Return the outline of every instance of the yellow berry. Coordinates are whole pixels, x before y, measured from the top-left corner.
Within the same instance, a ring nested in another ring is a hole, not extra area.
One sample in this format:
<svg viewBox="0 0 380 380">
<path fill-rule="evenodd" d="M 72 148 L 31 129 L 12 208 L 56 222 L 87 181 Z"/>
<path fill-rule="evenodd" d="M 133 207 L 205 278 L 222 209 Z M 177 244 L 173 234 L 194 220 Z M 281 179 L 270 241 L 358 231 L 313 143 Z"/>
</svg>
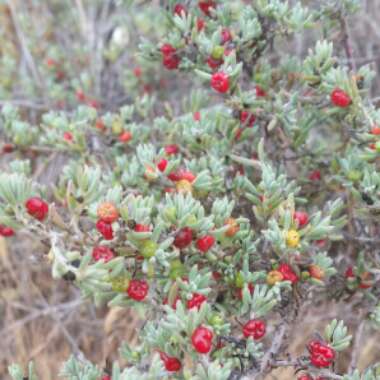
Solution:
<svg viewBox="0 0 380 380">
<path fill-rule="evenodd" d="M 117 276 L 119 277 L 112 278 L 110 281 L 112 288 L 113 291 L 118 292 L 124 292 L 128 288 L 130 280 L 127 277 L 123 276 Z"/>
<path fill-rule="evenodd" d="M 274 271 L 270 271 L 267 275 L 266 281 L 268 285 L 274 285 L 278 282 L 280 282 L 283 280 L 283 276 L 282 273 L 276 270 L 272 270 Z"/>
<path fill-rule="evenodd" d="M 299 233 L 296 230 L 292 229 L 294 230 L 289 230 L 286 235 L 286 242 L 287 246 L 291 248 L 295 248 L 299 246 L 300 241 L 300 237 Z"/>
<path fill-rule="evenodd" d="M 191 183 L 187 180 L 181 180 L 176 183 L 176 188 L 177 192 L 182 193 L 192 193 L 193 189 L 193 187 Z"/>
</svg>

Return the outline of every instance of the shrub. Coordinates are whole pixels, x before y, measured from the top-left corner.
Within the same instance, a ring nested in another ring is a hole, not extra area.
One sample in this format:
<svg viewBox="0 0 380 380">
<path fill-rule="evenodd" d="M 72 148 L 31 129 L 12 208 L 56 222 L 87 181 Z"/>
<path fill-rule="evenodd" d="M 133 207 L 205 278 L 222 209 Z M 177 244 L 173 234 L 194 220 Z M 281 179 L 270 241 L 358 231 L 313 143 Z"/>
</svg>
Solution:
<svg viewBox="0 0 380 380">
<path fill-rule="evenodd" d="M 11 239 L 26 230 L 48 245 L 53 278 L 66 280 L 81 289 L 83 296 L 100 306 L 134 308 L 145 315 L 137 346 L 121 345 L 120 355 L 127 363 L 122 369 L 117 362 L 107 370 L 74 356 L 64 364 L 61 375 L 71 380 L 182 379 L 260 379 L 280 367 L 291 366 L 300 379 L 374 380 L 380 377 L 377 363 L 360 374 L 355 363 L 345 370 L 337 365 L 341 357 L 339 353 L 349 349 L 355 330 L 346 328 L 370 321 L 374 330 L 380 326 L 379 284 L 378 211 L 380 202 L 379 131 L 380 114 L 367 94 L 374 75 L 369 66 L 355 68 L 351 57 L 346 17 L 357 9 L 357 1 L 325 2 L 309 9 L 296 2 L 291 6 L 280 0 L 239 1 L 201 0 L 181 2 L 168 1 L 159 13 L 155 7 L 127 2 L 112 5 L 115 14 L 126 10 L 130 21 L 148 30 L 138 49 L 137 65 L 121 68 L 127 35 L 117 18 L 111 34 L 97 36 L 104 43 L 90 51 L 79 51 L 79 41 L 59 51 L 53 40 L 39 58 L 34 78 L 17 77 L 21 84 L 26 79 L 31 96 L 38 96 L 42 71 L 51 108 L 35 122 L 10 103 L 3 106 L 0 121 L 4 155 L 10 154 L 6 172 L 0 175 L 0 234 Z M 323 302 L 352 302 L 351 311 L 363 309 L 356 322 L 334 319 L 326 324 L 325 330 L 307 338 L 303 356 L 287 356 L 287 338 L 306 310 Z M 278 59 L 271 58 L 272 49 L 279 49 L 291 38 L 319 25 L 323 33 L 304 59 L 282 53 Z M 33 167 L 50 153 L 66 157 L 66 164 L 57 178 L 45 185 L 33 179 Z M 334 48 L 328 37 L 340 30 L 342 44 Z M 15 380 L 25 377 L 20 367 L 15 365 L 9 371 Z M 70 11 L 55 4 L 57 12 L 70 22 Z M 96 36 L 95 29 L 82 31 L 89 39 Z M 353 359 L 360 348 L 359 336 L 352 351 Z M 30 363 L 28 379 L 38 379 Z M 2 90 L 10 97 L 11 83 Z M 114 96 L 107 80 L 115 82 Z M 99 88 L 107 90 L 102 98 Z"/>
</svg>

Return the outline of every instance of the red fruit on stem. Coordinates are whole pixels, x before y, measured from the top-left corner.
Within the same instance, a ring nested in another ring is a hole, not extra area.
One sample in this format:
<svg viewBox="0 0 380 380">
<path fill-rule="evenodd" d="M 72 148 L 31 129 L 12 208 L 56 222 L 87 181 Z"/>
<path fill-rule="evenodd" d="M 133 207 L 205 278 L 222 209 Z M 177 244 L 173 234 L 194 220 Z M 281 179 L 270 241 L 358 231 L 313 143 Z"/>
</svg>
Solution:
<svg viewBox="0 0 380 380">
<path fill-rule="evenodd" d="M 321 180 L 321 174 L 320 170 L 317 169 L 317 170 L 312 171 L 309 175 L 309 180 L 313 181 L 317 181 Z"/>
<path fill-rule="evenodd" d="M 14 230 L 10 227 L 0 224 L 0 236 L 5 237 L 10 237 L 14 235 Z"/>
<path fill-rule="evenodd" d="M 184 5 L 180 4 L 176 4 L 173 9 L 174 13 L 175 14 L 181 17 L 182 17 L 183 14 L 186 15 L 187 11 Z"/>
<path fill-rule="evenodd" d="M 216 91 L 220 93 L 224 93 L 228 92 L 230 86 L 229 79 L 228 75 L 223 72 L 217 72 L 212 75 L 210 84 L 212 88 Z"/>
<path fill-rule="evenodd" d="M 265 97 L 267 95 L 265 91 L 266 90 L 261 89 L 263 88 L 257 85 L 255 89 L 256 91 L 256 96 L 259 97 Z"/>
<path fill-rule="evenodd" d="M 224 44 L 232 40 L 232 36 L 230 30 L 227 28 L 223 28 L 221 32 L 221 40 L 222 44 Z"/>
<path fill-rule="evenodd" d="M 222 277 L 222 274 L 216 271 L 213 271 L 212 274 L 212 276 L 215 281 L 219 281 Z"/>
<path fill-rule="evenodd" d="M 355 274 L 354 273 L 353 268 L 354 267 L 350 266 L 346 269 L 345 273 L 345 277 L 348 278 L 355 278 Z"/>
<path fill-rule="evenodd" d="M 95 126 L 98 130 L 103 131 L 105 129 L 105 125 L 102 119 L 100 119 L 100 118 L 96 120 Z"/>
<path fill-rule="evenodd" d="M 307 347 L 310 353 L 310 362 L 315 366 L 319 368 L 326 367 L 331 365 L 335 358 L 335 350 L 333 349 L 323 342 L 318 341 L 314 340 L 309 343 Z"/>
<path fill-rule="evenodd" d="M 255 340 L 259 340 L 260 339 L 265 335 L 266 331 L 266 326 L 264 321 L 257 319 L 253 319 L 249 321 L 243 326 L 243 334 L 245 338 L 247 338 L 251 337 Z"/>
<path fill-rule="evenodd" d="M 48 213 L 49 209 L 49 207 L 47 203 L 40 198 L 38 197 L 32 197 L 27 200 L 25 204 L 26 209 L 29 215 L 33 216 L 36 219 L 40 221 L 44 220 Z"/>
<path fill-rule="evenodd" d="M 136 232 L 148 232 L 150 231 L 150 227 L 149 225 L 139 224 L 139 223 L 135 225 L 134 230 Z"/>
<path fill-rule="evenodd" d="M 197 31 L 200 32 L 205 28 L 205 21 L 203 19 L 199 19 L 198 17 L 197 22 Z"/>
<path fill-rule="evenodd" d="M 134 299 L 136 301 L 140 301 L 144 300 L 147 295 L 149 290 L 149 286 L 147 282 L 144 280 L 131 280 L 128 287 L 127 292 L 130 298 Z"/>
<path fill-rule="evenodd" d="M 176 49 L 170 44 L 163 44 L 160 50 L 163 56 L 172 55 L 174 53 L 176 53 Z"/>
<path fill-rule="evenodd" d="M 180 58 L 175 54 L 170 54 L 172 55 L 167 55 L 163 57 L 162 62 L 165 68 L 166 68 L 169 70 L 173 70 L 177 69 L 180 63 Z"/>
<path fill-rule="evenodd" d="M 14 150 L 14 145 L 12 144 L 6 143 L 8 144 L 4 144 L 2 148 L 2 152 L 5 153 L 12 153 Z"/>
<path fill-rule="evenodd" d="M 111 380 L 111 376 L 109 375 L 104 375 L 102 378 L 102 380 Z"/>
<path fill-rule="evenodd" d="M 187 301 L 187 308 L 190 309 L 194 308 L 195 307 L 199 310 L 202 304 L 206 301 L 207 301 L 207 297 L 199 293 L 193 293 L 193 295 L 191 299 Z"/>
<path fill-rule="evenodd" d="M 49 67 L 53 67 L 57 65 L 57 61 L 51 58 L 47 58 L 46 61 L 46 65 Z"/>
<path fill-rule="evenodd" d="M 254 124 L 256 120 L 256 116 L 252 113 L 248 111 L 244 110 L 240 112 L 240 121 L 243 126 L 251 128 Z"/>
<path fill-rule="evenodd" d="M 71 132 L 64 132 L 63 137 L 64 140 L 68 142 L 72 142 L 73 140 L 73 136 Z"/>
<path fill-rule="evenodd" d="M 167 155 L 171 155 L 178 154 L 179 152 L 179 146 L 175 144 L 169 144 L 171 145 L 166 145 L 164 148 L 165 152 Z"/>
<path fill-rule="evenodd" d="M 205 235 L 197 240 L 196 245 L 199 250 L 204 253 L 208 251 L 214 244 L 215 242 L 215 238 L 211 235 Z"/>
<path fill-rule="evenodd" d="M 343 90 L 339 88 L 337 88 L 332 91 L 331 96 L 331 100 L 332 104 L 336 106 L 341 108 L 345 108 L 349 106 L 352 102 L 352 100 L 350 96 Z"/>
<path fill-rule="evenodd" d="M 112 224 L 110 223 L 108 223 L 101 219 L 99 219 L 96 224 L 96 228 L 102 235 L 105 240 L 112 240 L 113 238 L 113 231 Z"/>
<path fill-rule="evenodd" d="M 299 376 L 297 380 L 313 380 L 313 379 L 310 375 L 306 374 Z"/>
<path fill-rule="evenodd" d="M 294 212 L 294 220 L 297 221 L 299 227 L 303 227 L 304 226 L 308 223 L 309 219 L 308 214 L 305 212 L 301 211 L 298 211 Z"/>
<path fill-rule="evenodd" d="M 177 372 L 181 370 L 181 363 L 179 359 L 175 357 L 171 357 L 166 354 L 167 353 L 161 352 L 160 353 L 160 357 L 164 364 L 166 370 L 170 372 Z"/>
<path fill-rule="evenodd" d="M 293 270 L 290 265 L 286 264 L 287 263 L 282 263 L 277 270 L 283 275 L 283 280 L 286 281 L 291 281 L 289 282 L 294 283 L 298 282 L 299 278 L 298 277 Z"/>
<path fill-rule="evenodd" d="M 380 135 L 380 127 L 376 125 L 374 125 L 371 130 L 371 134 L 376 135 Z"/>
<path fill-rule="evenodd" d="M 122 132 L 118 137 L 118 140 L 121 142 L 125 143 L 130 141 L 133 137 L 131 132 L 127 131 Z"/>
<path fill-rule="evenodd" d="M 95 261 L 104 260 L 104 262 L 107 262 L 114 258 L 114 253 L 109 247 L 105 246 L 96 246 L 98 247 L 94 247 L 92 252 L 92 256 Z"/>
<path fill-rule="evenodd" d="M 79 88 L 76 92 L 76 96 L 77 100 L 82 101 L 82 102 L 86 100 L 86 96 L 82 90 L 80 89 Z"/>
<path fill-rule="evenodd" d="M 174 240 L 174 246 L 180 249 L 186 248 L 188 246 L 192 243 L 193 236 L 193 232 L 191 228 L 187 227 L 183 227 L 185 228 L 180 229 L 177 233 Z"/>
<path fill-rule="evenodd" d="M 135 77 L 140 78 L 142 74 L 142 69 L 138 66 L 134 68 L 133 73 Z"/>
<path fill-rule="evenodd" d="M 201 119 L 201 115 L 199 111 L 195 111 L 197 112 L 194 112 L 193 116 L 193 120 L 196 121 L 198 121 L 198 123 Z"/>
<path fill-rule="evenodd" d="M 211 0 L 200 0 L 198 3 L 198 5 L 200 9 L 205 15 L 210 16 L 211 14 L 211 10 L 216 7 L 216 5 L 215 1 Z"/>
<path fill-rule="evenodd" d="M 213 337 L 213 332 L 209 329 L 205 327 L 201 326 L 198 326 L 194 331 L 191 338 L 192 343 L 193 347 L 198 353 L 205 354 L 209 352 L 211 350 Z"/>
<path fill-rule="evenodd" d="M 157 163 L 157 167 L 160 172 L 164 172 L 167 166 L 168 162 L 169 161 L 163 158 Z"/>
</svg>

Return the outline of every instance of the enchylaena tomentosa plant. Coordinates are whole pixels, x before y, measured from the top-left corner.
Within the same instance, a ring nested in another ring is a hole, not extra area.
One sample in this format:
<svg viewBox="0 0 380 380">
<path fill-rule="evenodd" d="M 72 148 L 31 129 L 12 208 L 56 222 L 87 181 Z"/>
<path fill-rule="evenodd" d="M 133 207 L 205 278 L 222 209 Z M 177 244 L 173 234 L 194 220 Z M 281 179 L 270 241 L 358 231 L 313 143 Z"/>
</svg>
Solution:
<svg viewBox="0 0 380 380">
<path fill-rule="evenodd" d="M 379 257 L 378 246 L 380 191 L 379 156 L 380 152 L 380 113 L 371 102 L 367 92 L 374 74 L 368 66 L 353 68 L 346 34 L 346 17 L 357 9 L 357 0 L 323 1 L 309 10 L 298 1 L 292 6 L 281 0 L 238 1 L 236 0 L 163 1 L 159 13 L 144 9 L 145 5 L 122 2 L 113 6 L 148 14 L 147 27 L 157 31 L 158 40 L 143 38 L 138 51 L 139 67 L 118 68 L 133 96 L 115 109 L 109 101 L 87 95 L 96 91 L 97 76 L 91 71 L 78 80 L 74 70 L 58 75 L 64 63 L 61 50 L 44 63 L 52 73 L 56 99 L 85 103 L 76 109 L 52 110 L 41 115 L 39 122 L 28 121 L 11 102 L 2 107 L 0 121 L 4 155 L 12 153 L 4 174 L 0 174 L 0 235 L 11 239 L 26 230 L 45 243 L 54 278 L 63 279 L 80 288 L 84 297 L 101 306 L 143 309 L 146 319 L 136 347 L 124 343 L 119 352 L 128 365 L 121 367 L 116 362 L 110 370 L 74 356 L 64 364 L 61 374 L 65 379 L 98 380 L 184 379 L 193 380 L 262 379 L 278 367 L 291 366 L 299 379 L 379 380 L 380 368 L 377 363 L 360 373 L 353 367 L 344 372 L 336 366 L 341 351 L 349 350 L 356 326 L 338 318 L 327 323 L 325 330 L 308 337 L 303 354 L 291 358 L 287 353 L 289 335 L 304 311 L 324 301 L 347 300 L 355 294 L 355 308 L 366 309 L 370 328 L 379 329 Z M 331 33 L 340 30 L 347 57 L 343 61 L 340 50 L 322 35 L 304 58 L 283 55 L 275 62 L 269 58 L 270 51 L 290 37 L 322 23 Z M 67 159 L 62 172 L 48 184 L 32 180 L 32 163 L 47 153 L 63 153 Z M 154 85 L 153 75 L 161 70 L 173 81 L 187 81 L 173 90 L 182 101 L 173 108 L 165 99 L 167 84 Z M 116 67 L 125 47 L 114 37 L 104 49 L 102 58 Z M 24 379 L 22 368 L 14 364 L 9 371 L 15 380 Z M 31 363 L 27 375 L 30 380 L 39 379 Z M 141 84 L 145 89 L 144 95 L 137 96 Z"/>
</svg>

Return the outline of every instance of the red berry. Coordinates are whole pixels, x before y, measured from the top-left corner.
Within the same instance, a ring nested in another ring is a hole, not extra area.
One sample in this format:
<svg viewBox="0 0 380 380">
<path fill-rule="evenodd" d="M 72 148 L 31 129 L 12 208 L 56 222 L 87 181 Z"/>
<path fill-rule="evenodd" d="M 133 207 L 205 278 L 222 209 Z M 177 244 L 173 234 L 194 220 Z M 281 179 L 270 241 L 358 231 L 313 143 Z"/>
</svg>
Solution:
<svg viewBox="0 0 380 380">
<path fill-rule="evenodd" d="M 202 304 L 206 301 L 207 301 L 207 297 L 199 293 L 193 293 L 193 295 L 191 299 L 187 301 L 187 308 L 190 309 L 194 308 L 195 307 L 199 310 Z"/>
<path fill-rule="evenodd" d="M 103 246 L 96 246 L 98 247 L 94 247 L 92 252 L 92 256 L 95 261 L 104 260 L 104 262 L 107 262 L 114 258 L 114 253 L 109 247 Z"/>
<path fill-rule="evenodd" d="M 293 270 L 290 265 L 284 263 L 279 265 L 278 271 L 283 275 L 283 281 L 291 281 L 289 282 L 294 283 L 298 282 L 299 278 L 298 277 Z"/>
<path fill-rule="evenodd" d="M 214 244 L 215 242 L 215 238 L 211 235 L 205 235 L 197 240 L 196 245 L 199 250 L 204 253 L 208 251 Z"/>
<path fill-rule="evenodd" d="M 179 146 L 175 144 L 172 144 L 165 146 L 164 150 L 167 155 L 173 155 L 179 153 Z"/>
<path fill-rule="evenodd" d="M 265 97 L 267 95 L 265 91 L 266 90 L 261 89 L 263 88 L 257 85 L 255 89 L 256 91 L 256 96 L 259 97 Z"/>
<path fill-rule="evenodd" d="M 97 100 L 93 99 L 87 99 L 86 102 L 87 105 L 93 108 L 98 109 L 100 106 L 99 102 Z"/>
<path fill-rule="evenodd" d="M 8 144 L 4 144 L 2 150 L 3 153 L 12 153 L 14 150 L 14 145 L 12 144 L 6 143 Z"/>
<path fill-rule="evenodd" d="M 195 111 L 197 112 L 194 112 L 193 117 L 194 121 L 200 121 L 201 119 L 201 115 L 199 111 Z"/>
<path fill-rule="evenodd" d="M 349 106 L 352 102 L 351 98 L 350 97 L 346 92 L 339 88 L 337 88 L 333 90 L 331 94 L 331 100 L 332 104 L 338 107 L 345 108 Z"/>
<path fill-rule="evenodd" d="M 374 125 L 371 130 L 371 134 L 376 135 L 380 135 L 380 127 L 376 125 Z"/>
<path fill-rule="evenodd" d="M 223 64 L 223 59 L 215 59 L 211 56 L 207 58 L 207 63 L 210 68 L 214 70 L 215 69 L 216 69 L 221 65 Z"/>
<path fill-rule="evenodd" d="M 228 92 L 230 84 L 228 75 L 227 75 L 223 72 L 217 72 L 212 75 L 210 84 L 212 88 L 216 91 L 220 93 L 224 93 Z"/>
<path fill-rule="evenodd" d="M 211 330 L 205 327 L 201 326 L 198 326 L 194 331 L 191 338 L 192 344 L 195 350 L 199 353 L 204 354 L 208 353 L 211 349 L 212 346 L 213 334 Z"/>
<path fill-rule="evenodd" d="M 134 299 L 136 301 L 140 301 L 144 300 L 147 295 L 149 288 L 149 286 L 147 282 L 143 280 L 131 280 L 128 287 L 127 292 L 130 298 Z"/>
<path fill-rule="evenodd" d="M 102 235 L 105 240 L 112 240 L 113 238 L 113 231 L 112 224 L 110 223 L 108 223 L 101 219 L 99 219 L 96 224 L 96 228 Z"/>
<path fill-rule="evenodd" d="M 211 14 L 211 9 L 212 9 L 216 7 L 216 5 L 215 1 L 211 0 L 200 0 L 198 3 L 198 5 L 201 10 L 205 15 L 210 16 Z"/>
<path fill-rule="evenodd" d="M 185 248 L 191 244 L 193 237 L 193 233 L 192 229 L 188 227 L 183 227 L 185 228 L 180 229 L 177 233 L 174 240 L 174 246 L 180 249 L 181 249 Z"/>
<path fill-rule="evenodd" d="M 181 169 L 175 172 L 172 172 L 168 174 L 168 177 L 171 181 L 176 182 L 182 180 L 186 180 L 190 182 L 193 182 L 196 177 L 192 172 L 185 170 Z"/>
<path fill-rule="evenodd" d="M 251 337 L 255 340 L 259 340 L 260 339 L 265 335 L 266 331 L 266 326 L 264 321 L 257 319 L 253 319 L 249 321 L 243 326 L 243 334 L 245 338 L 247 338 Z"/>
<path fill-rule="evenodd" d="M 98 130 L 102 131 L 106 128 L 104 123 L 102 119 L 100 119 L 100 118 L 96 120 L 95 126 Z"/>
<path fill-rule="evenodd" d="M 294 211 L 294 220 L 297 221 L 299 227 L 301 227 L 305 226 L 308 222 L 309 221 L 308 214 L 305 212 L 300 211 L 296 211 L 295 213 Z"/>
<path fill-rule="evenodd" d="M 354 275 L 353 267 L 351 266 L 349 266 L 345 272 L 345 277 L 348 278 L 355 278 L 355 273 Z"/>
<path fill-rule="evenodd" d="M 73 140 L 73 136 L 71 132 L 64 132 L 63 136 L 64 140 L 68 142 L 72 142 Z"/>
<path fill-rule="evenodd" d="M 313 379 L 310 375 L 306 374 L 299 376 L 297 380 L 313 380 Z"/>
<path fill-rule="evenodd" d="M 169 69 L 167 70 L 172 70 L 177 69 L 180 63 L 180 59 L 176 54 L 172 54 L 163 57 L 162 62 L 165 68 Z"/>
<path fill-rule="evenodd" d="M 161 52 L 164 56 L 171 55 L 174 53 L 176 53 L 176 49 L 170 44 L 164 44 L 160 49 Z"/>
<path fill-rule="evenodd" d="M 102 378 L 102 380 L 111 380 L 111 376 L 107 375 L 104 375 Z"/>
<path fill-rule="evenodd" d="M 168 162 L 166 159 L 162 158 L 157 164 L 157 167 L 159 171 L 164 172 L 167 166 Z"/>
<path fill-rule="evenodd" d="M 128 131 L 125 131 L 121 133 L 118 138 L 119 141 L 125 143 L 131 140 L 133 136 L 132 137 L 132 133 Z"/>
<path fill-rule="evenodd" d="M 173 13 L 179 16 L 182 17 L 182 15 L 187 13 L 185 6 L 181 4 L 176 4 L 174 7 L 173 11 L 175 12 Z"/>
<path fill-rule="evenodd" d="M 230 30 L 227 28 L 223 28 L 221 32 L 221 40 L 222 44 L 224 44 L 232 40 L 232 36 Z"/>
<path fill-rule="evenodd" d="M 312 171 L 309 175 L 309 180 L 313 181 L 317 181 L 321 180 L 321 174 L 320 170 L 317 169 L 317 170 Z"/>
<path fill-rule="evenodd" d="M 134 73 L 135 77 L 140 78 L 142 74 L 142 70 L 139 66 L 134 68 L 133 73 Z"/>
<path fill-rule="evenodd" d="M 222 274 L 216 271 L 213 271 L 212 274 L 212 276 L 215 281 L 219 281 L 222 277 Z"/>
<path fill-rule="evenodd" d="M 169 356 L 165 353 L 164 352 L 160 352 L 160 357 L 164 364 L 166 370 L 170 372 L 176 372 L 180 371 L 181 367 L 181 363 L 178 358 Z"/>
<path fill-rule="evenodd" d="M 315 366 L 319 368 L 326 367 L 330 366 L 335 358 L 335 350 L 330 347 L 324 343 L 316 340 L 312 340 L 314 341 L 309 342 L 308 347 L 307 347 L 310 353 L 310 362 Z"/>
<path fill-rule="evenodd" d="M 0 224 L 0 236 L 5 237 L 10 237 L 14 235 L 14 230 L 10 227 L 5 226 Z"/>
<path fill-rule="evenodd" d="M 149 225 L 139 224 L 139 223 L 135 225 L 134 230 L 136 232 L 148 232 L 150 231 L 150 227 Z"/>
<path fill-rule="evenodd" d="M 79 101 L 84 101 L 86 100 L 86 96 L 82 90 L 80 89 L 79 88 L 76 92 L 76 96 Z"/>
<path fill-rule="evenodd" d="M 197 31 L 200 32 L 204 29 L 205 25 L 205 21 L 203 19 L 199 19 L 198 17 L 197 22 Z"/>
<path fill-rule="evenodd" d="M 243 126 L 248 127 L 253 127 L 254 124 L 256 120 L 256 116 L 252 113 L 248 111 L 244 110 L 240 112 L 240 121 Z"/>
<path fill-rule="evenodd" d="M 49 207 L 47 203 L 40 198 L 38 197 L 32 197 L 27 200 L 25 204 L 28 213 L 36 219 L 40 221 L 44 220 L 46 217 L 48 213 Z"/>
<path fill-rule="evenodd" d="M 49 67 L 53 67 L 57 65 L 57 61 L 51 58 L 47 58 L 46 61 L 46 65 Z"/>
</svg>

